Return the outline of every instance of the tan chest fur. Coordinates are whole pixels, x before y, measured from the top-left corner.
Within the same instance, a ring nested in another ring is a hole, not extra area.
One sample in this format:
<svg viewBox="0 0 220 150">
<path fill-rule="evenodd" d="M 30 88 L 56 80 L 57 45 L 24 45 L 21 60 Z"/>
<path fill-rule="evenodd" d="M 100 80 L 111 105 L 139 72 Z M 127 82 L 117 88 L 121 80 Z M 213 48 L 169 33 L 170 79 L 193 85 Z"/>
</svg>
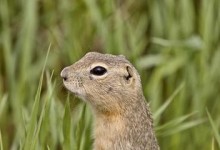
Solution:
<svg viewBox="0 0 220 150">
<path fill-rule="evenodd" d="M 95 150 L 105 150 L 112 149 L 114 146 L 115 139 L 119 139 L 122 135 L 123 136 L 125 129 L 125 124 L 120 116 L 113 116 L 115 115 L 111 116 L 105 117 L 107 116 L 97 117 L 97 119 L 95 125 L 95 129 L 94 134 L 95 138 L 94 147 Z"/>
</svg>

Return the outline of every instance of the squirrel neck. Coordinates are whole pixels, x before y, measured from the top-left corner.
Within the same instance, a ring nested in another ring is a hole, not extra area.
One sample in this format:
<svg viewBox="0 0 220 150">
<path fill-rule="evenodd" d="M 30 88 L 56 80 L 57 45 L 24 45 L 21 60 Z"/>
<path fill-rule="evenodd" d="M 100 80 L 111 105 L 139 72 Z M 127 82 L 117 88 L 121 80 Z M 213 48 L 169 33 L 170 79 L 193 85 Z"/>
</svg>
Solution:
<svg viewBox="0 0 220 150">
<path fill-rule="evenodd" d="M 153 125 L 151 117 L 151 114 L 148 106 L 143 95 L 137 100 L 137 99 L 131 102 L 130 101 L 129 107 L 122 107 L 116 108 L 114 112 L 110 111 L 99 112 L 95 112 L 95 141 L 94 146 L 95 150 L 104 149 L 104 150 L 117 149 L 124 149 L 122 148 L 130 149 L 129 145 L 127 145 L 129 147 L 113 147 L 116 145 L 124 145 L 128 144 L 126 142 L 130 142 L 129 144 L 133 143 L 132 144 L 132 147 L 140 147 L 140 142 L 145 150 L 146 146 L 144 143 L 147 143 L 145 144 L 154 143 L 156 146 L 157 144 L 153 129 Z M 117 141 L 114 140 L 117 139 Z"/>
<path fill-rule="evenodd" d="M 100 107 L 96 105 L 94 110 L 96 119 L 97 118 L 116 118 L 118 117 L 126 119 L 127 117 L 130 118 L 134 115 L 137 116 L 137 113 L 141 113 L 142 112 L 149 111 L 147 105 L 147 110 L 146 109 L 146 101 L 143 95 L 143 93 L 138 93 L 132 92 L 134 93 L 124 94 L 128 96 L 118 97 L 119 98 L 114 101 L 116 101 L 119 103 L 112 103 L 105 106 L 100 106 Z M 102 101 L 106 101 L 106 98 L 105 100 Z M 134 112 L 136 113 L 131 113 Z"/>
</svg>

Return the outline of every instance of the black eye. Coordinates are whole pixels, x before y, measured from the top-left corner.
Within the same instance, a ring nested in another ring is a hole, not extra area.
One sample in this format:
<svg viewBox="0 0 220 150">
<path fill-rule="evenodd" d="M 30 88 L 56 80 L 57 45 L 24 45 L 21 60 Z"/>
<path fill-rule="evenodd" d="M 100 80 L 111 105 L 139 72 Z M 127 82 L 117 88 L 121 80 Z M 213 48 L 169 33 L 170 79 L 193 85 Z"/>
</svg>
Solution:
<svg viewBox="0 0 220 150">
<path fill-rule="evenodd" d="M 107 71 L 104 67 L 98 66 L 95 67 L 91 70 L 90 71 L 91 74 L 95 75 L 100 76 L 106 73 Z"/>
</svg>

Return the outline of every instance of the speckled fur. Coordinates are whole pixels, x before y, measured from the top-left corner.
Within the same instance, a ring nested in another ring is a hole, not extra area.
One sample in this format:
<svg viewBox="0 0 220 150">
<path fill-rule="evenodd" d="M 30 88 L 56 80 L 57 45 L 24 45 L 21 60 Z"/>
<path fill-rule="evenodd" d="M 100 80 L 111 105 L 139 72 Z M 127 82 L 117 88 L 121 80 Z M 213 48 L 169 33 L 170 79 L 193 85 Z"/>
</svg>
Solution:
<svg viewBox="0 0 220 150">
<path fill-rule="evenodd" d="M 70 66 L 63 69 L 61 76 L 65 78 L 64 83 L 65 87 L 91 105 L 93 111 L 95 116 L 94 133 L 94 150 L 160 150 L 154 133 L 151 115 L 148 104 L 147 104 L 143 95 L 140 78 L 138 73 L 131 63 L 123 56 L 118 56 L 107 54 L 102 54 L 95 52 L 89 52 L 77 62 Z M 90 74 L 90 70 L 97 65 L 105 66 L 107 69 L 107 74 L 100 78 Z M 131 75 L 130 79 L 126 79 L 127 75 Z"/>
</svg>

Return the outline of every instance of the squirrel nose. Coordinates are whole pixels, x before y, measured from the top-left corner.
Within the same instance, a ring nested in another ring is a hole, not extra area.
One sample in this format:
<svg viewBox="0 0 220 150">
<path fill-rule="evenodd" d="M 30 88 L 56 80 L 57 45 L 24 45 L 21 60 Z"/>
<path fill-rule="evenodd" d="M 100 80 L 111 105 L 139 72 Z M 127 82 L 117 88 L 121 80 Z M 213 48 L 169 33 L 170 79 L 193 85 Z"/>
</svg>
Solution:
<svg viewBox="0 0 220 150">
<path fill-rule="evenodd" d="M 60 75 L 63 79 L 65 82 L 68 78 L 68 75 L 67 68 L 65 68 L 61 71 Z"/>
</svg>

